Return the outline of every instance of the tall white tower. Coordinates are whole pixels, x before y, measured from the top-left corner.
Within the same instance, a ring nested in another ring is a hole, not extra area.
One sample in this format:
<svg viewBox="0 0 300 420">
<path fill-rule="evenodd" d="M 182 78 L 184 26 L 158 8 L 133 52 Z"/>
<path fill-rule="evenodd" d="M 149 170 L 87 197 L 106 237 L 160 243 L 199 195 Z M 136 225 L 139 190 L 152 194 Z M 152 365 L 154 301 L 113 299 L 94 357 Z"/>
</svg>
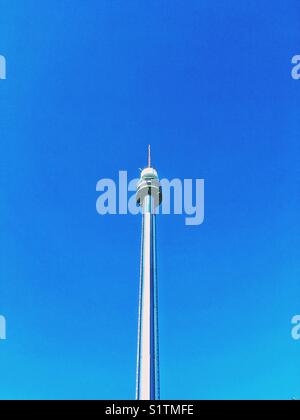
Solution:
<svg viewBox="0 0 300 420">
<path fill-rule="evenodd" d="M 151 165 L 151 153 L 149 145 L 148 154 L 148 167 L 143 170 L 137 188 L 137 203 L 142 207 L 142 230 L 141 253 L 140 276 L 139 313 L 138 338 L 137 371 L 136 386 L 136 400 L 160 400 L 159 366 L 158 325 L 158 301 L 156 255 L 156 208 L 161 204 L 162 198 L 161 188 L 157 172 Z"/>
</svg>

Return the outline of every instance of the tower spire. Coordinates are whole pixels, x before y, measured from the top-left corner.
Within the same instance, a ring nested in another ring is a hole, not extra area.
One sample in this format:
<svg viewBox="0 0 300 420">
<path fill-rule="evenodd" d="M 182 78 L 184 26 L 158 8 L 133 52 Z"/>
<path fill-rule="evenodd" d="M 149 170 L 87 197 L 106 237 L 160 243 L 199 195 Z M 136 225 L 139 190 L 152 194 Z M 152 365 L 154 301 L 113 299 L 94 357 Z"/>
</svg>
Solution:
<svg viewBox="0 0 300 420">
<path fill-rule="evenodd" d="M 148 148 L 148 168 L 152 167 L 151 166 L 151 146 L 149 143 Z"/>
</svg>

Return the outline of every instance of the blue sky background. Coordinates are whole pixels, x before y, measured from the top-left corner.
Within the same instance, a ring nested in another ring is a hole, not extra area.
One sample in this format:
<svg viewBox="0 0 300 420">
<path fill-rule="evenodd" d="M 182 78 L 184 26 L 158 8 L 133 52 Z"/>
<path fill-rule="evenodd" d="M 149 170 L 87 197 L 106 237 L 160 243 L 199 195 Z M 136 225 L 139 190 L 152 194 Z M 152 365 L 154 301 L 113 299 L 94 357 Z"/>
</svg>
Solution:
<svg viewBox="0 0 300 420">
<path fill-rule="evenodd" d="M 291 78 L 291 58 L 300 52 L 300 6 L 297 0 L 250 1 L 172 0 L 85 0 L 70 1 L 0 0 L 0 53 L 7 58 L 7 81 L 0 81 L 0 233 L 0 314 L 7 316 L 8 340 L 0 342 L 0 398 L 43 399 L 58 398 L 134 399 L 140 238 L 141 218 L 133 216 L 99 216 L 95 211 L 97 181 L 102 177 L 117 178 L 118 170 L 128 170 L 130 178 L 138 177 L 138 168 L 146 164 L 146 145 L 152 143 L 154 163 L 162 178 L 206 178 L 205 223 L 199 227 L 185 227 L 184 216 L 160 216 L 158 223 L 160 304 L 161 394 L 164 399 L 300 398 L 300 343 L 291 340 L 291 317 L 300 313 L 299 258 L 300 233 L 299 218 L 299 184 L 300 82 Z"/>
</svg>

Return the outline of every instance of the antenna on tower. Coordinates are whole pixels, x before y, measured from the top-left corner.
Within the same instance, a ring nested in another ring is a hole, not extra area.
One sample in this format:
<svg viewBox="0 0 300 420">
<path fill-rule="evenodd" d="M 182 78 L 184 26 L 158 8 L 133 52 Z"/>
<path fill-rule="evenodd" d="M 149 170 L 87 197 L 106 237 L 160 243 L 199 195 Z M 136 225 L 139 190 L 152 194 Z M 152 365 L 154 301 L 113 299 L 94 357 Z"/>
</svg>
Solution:
<svg viewBox="0 0 300 420">
<path fill-rule="evenodd" d="M 151 145 L 148 145 L 148 166 L 150 169 L 151 165 Z"/>
</svg>

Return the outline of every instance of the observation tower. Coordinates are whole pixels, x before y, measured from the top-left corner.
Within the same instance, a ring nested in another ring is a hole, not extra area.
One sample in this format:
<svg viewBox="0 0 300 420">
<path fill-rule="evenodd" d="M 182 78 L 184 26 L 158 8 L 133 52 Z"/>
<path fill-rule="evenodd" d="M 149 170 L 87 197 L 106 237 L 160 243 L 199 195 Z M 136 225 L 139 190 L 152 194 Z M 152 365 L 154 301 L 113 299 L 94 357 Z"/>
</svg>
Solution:
<svg viewBox="0 0 300 420">
<path fill-rule="evenodd" d="M 158 320 L 158 296 L 157 273 L 156 238 L 156 210 L 162 201 L 162 193 L 157 171 L 151 166 L 151 150 L 149 145 L 148 152 L 148 166 L 141 172 L 141 176 L 137 186 L 137 193 L 136 195 L 137 203 L 142 209 L 142 229 L 141 250 L 140 273 L 139 311 L 138 334 L 137 369 L 136 382 L 136 400 L 160 400 L 159 361 Z"/>
</svg>

